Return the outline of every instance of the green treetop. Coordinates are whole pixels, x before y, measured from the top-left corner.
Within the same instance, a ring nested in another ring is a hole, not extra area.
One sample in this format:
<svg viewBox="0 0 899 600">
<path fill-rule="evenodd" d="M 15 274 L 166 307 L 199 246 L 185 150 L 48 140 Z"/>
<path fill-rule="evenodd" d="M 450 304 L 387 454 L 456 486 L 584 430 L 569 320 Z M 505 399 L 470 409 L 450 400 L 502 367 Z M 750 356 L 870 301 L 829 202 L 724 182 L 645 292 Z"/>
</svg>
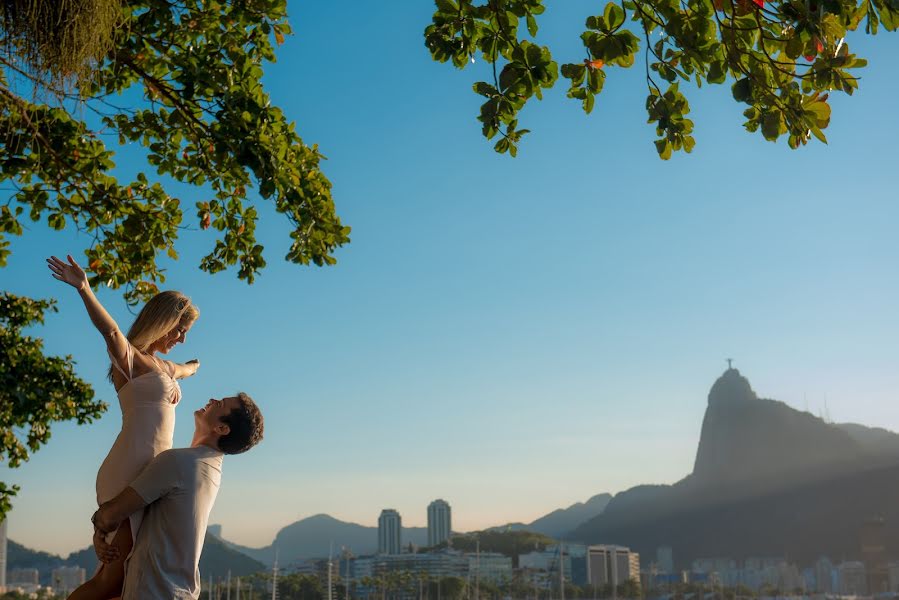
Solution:
<svg viewBox="0 0 899 600">
<path fill-rule="evenodd" d="M 568 81 L 568 97 L 578 101 L 589 114 L 605 84 L 607 71 L 639 65 L 646 73 L 648 123 L 655 124 L 657 152 L 665 160 L 676 150 L 691 151 L 695 143 L 689 105 L 680 83 L 711 84 L 730 82 L 734 100 L 746 105 L 744 127 L 774 142 L 785 135 L 791 148 L 798 148 L 814 137 L 823 142 L 831 114 L 828 96 L 831 91 L 852 94 L 859 84 L 853 70 L 867 63 L 850 52 L 846 37 L 864 22 L 866 33 L 876 34 L 880 26 L 893 32 L 899 24 L 898 0 L 623 0 L 608 3 L 600 14 L 587 16 L 581 38 L 585 54 L 559 67 L 549 47 L 537 45 L 538 21 L 545 8 L 543 0 L 437 0 L 433 21 L 425 30 L 425 42 L 434 60 L 466 69 L 477 55 L 488 65 L 488 80 L 475 83 L 472 89 L 485 99 L 480 111 L 483 135 L 488 139 L 498 138 L 494 150 L 516 156 L 518 142 L 528 130 L 518 128 L 518 114 L 531 98 L 542 99 L 543 91 L 556 85 L 560 73 Z"/>
</svg>

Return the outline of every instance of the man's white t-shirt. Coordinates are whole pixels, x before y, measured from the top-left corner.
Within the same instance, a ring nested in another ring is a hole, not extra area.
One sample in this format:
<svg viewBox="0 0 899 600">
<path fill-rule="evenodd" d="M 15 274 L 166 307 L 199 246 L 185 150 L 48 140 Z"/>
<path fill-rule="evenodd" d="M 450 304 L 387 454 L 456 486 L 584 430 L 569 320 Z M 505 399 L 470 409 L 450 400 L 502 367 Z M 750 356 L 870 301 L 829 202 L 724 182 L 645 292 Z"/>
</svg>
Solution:
<svg viewBox="0 0 899 600">
<path fill-rule="evenodd" d="M 197 447 L 172 449 L 163 452 L 154 458 L 131 485 L 148 505 L 130 557 L 127 563 L 122 600 L 174 599 L 179 600 L 198 599 L 200 595 L 200 579 L 198 565 L 205 537 L 209 514 L 215 501 L 220 484 L 223 455 L 220 451 L 202 445 Z"/>
</svg>

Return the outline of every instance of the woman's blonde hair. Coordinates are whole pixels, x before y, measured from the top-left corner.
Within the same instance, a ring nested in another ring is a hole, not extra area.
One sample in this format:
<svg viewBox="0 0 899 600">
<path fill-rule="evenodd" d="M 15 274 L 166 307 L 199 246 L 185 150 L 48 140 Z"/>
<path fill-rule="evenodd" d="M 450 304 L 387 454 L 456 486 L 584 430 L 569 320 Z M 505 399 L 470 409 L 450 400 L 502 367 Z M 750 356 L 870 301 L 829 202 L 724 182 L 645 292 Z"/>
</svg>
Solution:
<svg viewBox="0 0 899 600">
<path fill-rule="evenodd" d="M 178 291 L 164 291 L 151 298 L 142 309 L 131 326 L 126 336 L 133 347 L 142 352 L 146 352 L 152 344 L 165 336 L 180 325 L 187 325 L 197 320 L 199 316 L 199 309 L 191 302 L 190 298 Z M 112 381 L 113 368 L 111 364 L 107 376 Z"/>
</svg>

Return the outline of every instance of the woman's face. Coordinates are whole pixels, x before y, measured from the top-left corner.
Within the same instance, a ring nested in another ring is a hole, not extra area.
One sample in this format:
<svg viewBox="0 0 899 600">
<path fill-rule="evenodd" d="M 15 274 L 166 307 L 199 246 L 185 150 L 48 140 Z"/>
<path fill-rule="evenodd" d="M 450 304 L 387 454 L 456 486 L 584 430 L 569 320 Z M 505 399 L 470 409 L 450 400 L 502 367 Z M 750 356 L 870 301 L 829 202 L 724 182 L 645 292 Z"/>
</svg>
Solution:
<svg viewBox="0 0 899 600">
<path fill-rule="evenodd" d="M 157 342 L 157 352 L 164 354 L 166 354 L 174 348 L 177 344 L 185 342 L 187 334 L 193 325 L 193 321 L 181 323 Z"/>
</svg>

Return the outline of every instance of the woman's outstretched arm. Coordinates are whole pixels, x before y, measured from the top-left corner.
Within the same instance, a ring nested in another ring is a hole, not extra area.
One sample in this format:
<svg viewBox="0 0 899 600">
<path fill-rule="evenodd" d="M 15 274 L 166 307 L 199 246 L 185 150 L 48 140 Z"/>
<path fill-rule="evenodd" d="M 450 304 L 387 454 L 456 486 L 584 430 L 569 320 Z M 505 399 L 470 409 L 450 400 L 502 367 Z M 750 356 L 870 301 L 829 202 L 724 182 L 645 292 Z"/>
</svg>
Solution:
<svg viewBox="0 0 899 600">
<path fill-rule="evenodd" d="M 126 364 L 127 360 L 128 341 L 119 328 L 117 324 L 95 296 L 88 282 L 87 276 L 71 255 L 67 255 L 67 263 L 53 255 L 47 259 L 48 266 L 53 273 L 53 277 L 70 285 L 77 290 L 83 301 L 91 321 L 104 338 L 110 353 L 120 365 Z"/>
<path fill-rule="evenodd" d="M 196 373 L 200 366 L 200 362 L 197 358 L 183 363 L 178 363 L 172 362 L 174 374 L 175 379 L 180 379 L 192 376 Z"/>
</svg>

